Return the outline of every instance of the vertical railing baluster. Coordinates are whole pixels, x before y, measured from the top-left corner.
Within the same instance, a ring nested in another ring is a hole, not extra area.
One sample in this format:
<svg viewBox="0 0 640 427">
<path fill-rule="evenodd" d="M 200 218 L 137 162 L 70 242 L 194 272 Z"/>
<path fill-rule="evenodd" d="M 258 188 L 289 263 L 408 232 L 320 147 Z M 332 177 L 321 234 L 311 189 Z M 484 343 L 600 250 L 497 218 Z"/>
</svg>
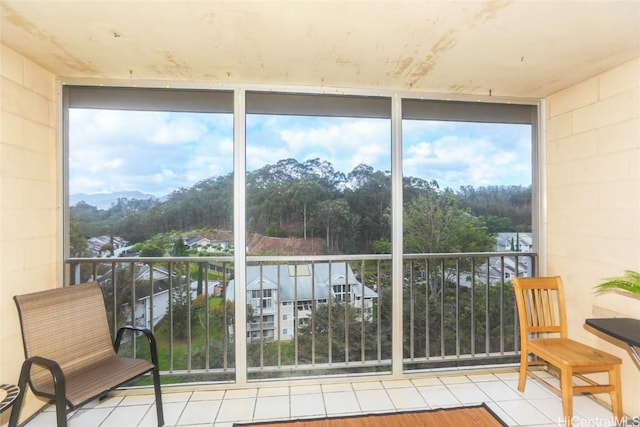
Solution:
<svg viewBox="0 0 640 427">
<path fill-rule="evenodd" d="M 294 265 L 294 323 L 293 327 L 294 337 L 294 365 L 298 366 L 299 362 L 298 345 L 299 320 L 298 299 L 298 266 L 297 261 Z"/>
<path fill-rule="evenodd" d="M 455 302 L 455 320 L 456 330 L 455 334 L 456 356 L 460 357 L 460 258 L 456 258 L 455 262 L 456 270 L 456 279 Z"/>
<path fill-rule="evenodd" d="M 487 257 L 486 279 L 485 294 L 485 352 L 488 356 L 491 352 L 490 341 L 490 288 L 492 285 L 490 279 L 491 261 L 491 257 Z"/>
<path fill-rule="evenodd" d="M 349 267 L 347 262 L 345 262 L 344 280 L 345 288 L 344 287 L 345 295 L 345 300 L 343 301 L 344 307 L 344 321 L 345 337 L 344 341 L 345 349 L 345 363 L 349 364 L 350 359 L 349 352 L 350 339 L 349 334 L 349 319 L 351 300 L 350 281 L 349 283 L 348 269 Z"/>
<path fill-rule="evenodd" d="M 382 315 L 383 299 L 383 295 L 380 276 L 381 272 L 381 261 L 377 259 L 376 264 L 376 292 L 378 296 L 376 304 L 377 304 L 376 315 L 377 313 L 377 360 L 380 362 L 382 359 Z"/>
<path fill-rule="evenodd" d="M 311 322 L 311 364 L 315 366 L 316 360 L 316 335 L 315 322 L 316 300 L 316 291 L 315 269 L 315 265 L 312 261 L 311 266 L 311 285 L 312 299 Z"/>
<path fill-rule="evenodd" d="M 475 259 L 473 256 L 470 260 L 471 277 L 470 298 L 470 351 L 472 355 L 475 355 L 475 287 L 476 289 Z"/>
<path fill-rule="evenodd" d="M 186 288 L 185 292 L 187 293 L 186 297 L 187 311 L 186 315 L 187 317 L 187 366 L 187 372 L 191 372 L 192 368 L 193 345 L 192 338 L 192 317 L 195 313 L 192 312 L 192 305 L 191 282 L 191 262 L 186 262 Z M 197 298 L 197 291 L 196 296 Z"/>
<path fill-rule="evenodd" d="M 131 295 L 130 307 L 132 320 L 131 325 L 141 326 L 136 324 L 136 320 L 135 315 L 137 307 L 136 299 L 135 278 L 135 263 L 131 261 L 130 265 Z M 137 340 L 133 339 L 133 345 L 132 352 L 134 358 L 137 354 Z M 146 325 L 143 326 L 146 327 Z"/>
<path fill-rule="evenodd" d="M 366 318 L 365 305 L 364 265 L 364 260 L 361 260 L 360 276 L 361 294 L 361 337 L 360 341 L 361 351 L 361 361 L 364 363 L 366 360 L 366 342 L 365 344 L 366 336 L 365 324 L 369 320 Z"/>
<path fill-rule="evenodd" d="M 330 260 L 328 267 L 329 293 L 328 319 L 328 350 L 327 348 L 328 356 L 328 362 L 331 366 L 333 359 L 332 361 L 333 327 L 332 317 L 333 301 L 333 291 L 332 268 L 332 264 Z"/>
<path fill-rule="evenodd" d="M 203 281 L 204 293 L 205 315 L 205 370 L 208 371 L 210 370 L 210 349 L 211 345 L 210 334 L 210 326 L 211 314 L 209 296 L 209 275 L 210 267 L 209 262 L 206 262 L 204 268 L 204 276 Z"/>
<path fill-rule="evenodd" d="M 445 348 L 445 298 L 444 298 L 446 286 L 445 285 L 445 267 L 444 258 L 442 258 L 440 262 L 440 280 L 441 284 L 440 307 L 440 325 L 441 357 L 444 357 L 446 353 Z"/>
<path fill-rule="evenodd" d="M 430 297 L 430 283 L 429 264 L 429 260 L 425 258 L 425 268 L 424 283 L 425 289 L 425 325 L 424 323 L 425 331 L 425 358 L 428 359 L 431 357 L 430 351 L 430 303 L 429 305 Z"/>
<path fill-rule="evenodd" d="M 500 317 L 500 354 L 504 354 L 504 343 L 505 345 L 504 336 L 504 296 L 505 274 L 505 260 L 504 256 L 501 256 L 501 277 L 500 284 L 499 303 L 500 311 L 499 309 Z"/>
<path fill-rule="evenodd" d="M 282 328 L 280 324 L 282 320 L 281 306 L 280 302 L 281 290 L 281 269 L 279 264 L 276 264 L 277 274 L 276 272 L 277 280 L 277 286 L 276 284 L 277 296 L 276 300 L 277 306 L 277 321 L 273 324 L 277 326 L 277 341 L 278 339 L 277 348 L 277 366 L 280 367 L 282 366 L 282 355 L 281 332 Z"/>
<path fill-rule="evenodd" d="M 409 292 L 409 358 L 414 361 L 415 355 L 415 335 L 416 331 L 415 318 L 415 310 L 414 306 L 415 302 L 414 287 L 411 278 L 412 264 L 412 260 L 409 260 L 409 284 L 408 282 Z M 404 271 L 403 274 L 404 277 Z"/>
<path fill-rule="evenodd" d="M 169 371 L 172 372 L 174 368 L 174 337 L 173 306 L 173 268 L 174 264 L 172 261 L 168 261 L 168 306 L 169 328 Z"/>
</svg>

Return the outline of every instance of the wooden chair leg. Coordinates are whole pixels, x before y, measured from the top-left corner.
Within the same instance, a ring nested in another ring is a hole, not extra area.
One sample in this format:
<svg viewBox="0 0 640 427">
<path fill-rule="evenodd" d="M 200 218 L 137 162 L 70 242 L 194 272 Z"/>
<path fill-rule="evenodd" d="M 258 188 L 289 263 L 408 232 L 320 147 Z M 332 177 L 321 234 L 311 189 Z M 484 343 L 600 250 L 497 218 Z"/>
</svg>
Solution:
<svg viewBox="0 0 640 427">
<path fill-rule="evenodd" d="M 620 365 L 615 364 L 609 371 L 609 384 L 613 386 L 613 389 L 610 393 L 613 414 L 614 414 L 616 424 L 621 423 L 623 418 L 622 401 L 622 389 L 621 378 Z"/>
<path fill-rule="evenodd" d="M 520 392 L 524 392 L 525 390 L 527 376 L 528 364 L 528 353 L 523 349 L 521 353 L 520 368 L 519 374 L 518 389 Z"/>
<path fill-rule="evenodd" d="M 565 368 L 560 370 L 560 385 L 562 397 L 563 413 L 566 426 L 573 426 L 573 371 L 569 368 Z"/>
</svg>

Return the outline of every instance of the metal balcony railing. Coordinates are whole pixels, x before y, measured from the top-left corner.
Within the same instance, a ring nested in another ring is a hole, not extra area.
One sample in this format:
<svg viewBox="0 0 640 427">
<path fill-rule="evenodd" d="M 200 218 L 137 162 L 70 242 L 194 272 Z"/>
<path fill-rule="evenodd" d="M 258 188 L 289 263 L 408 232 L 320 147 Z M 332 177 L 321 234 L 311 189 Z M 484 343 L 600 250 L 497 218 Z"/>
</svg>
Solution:
<svg viewBox="0 0 640 427">
<path fill-rule="evenodd" d="M 393 352 L 392 334 L 397 333 L 392 320 L 392 298 L 395 292 L 402 292 L 402 342 L 403 368 L 405 372 L 459 366 L 491 365 L 517 362 L 519 345 L 516 309 L 510 278 L 515 275 L 526 276 L 535 271 L 536 254 L 532 253 L 492 253 L 436 254 L 408 254 L 403 257 L 402 284 L 392 284 L 391 255 L 269 257 L 247 256 L 246 283 L 243 287 L 249 302 L 262 295 L 270 301 L 262 306 L 235 307 L 236 284 L 233 257 L 97 258 L 68 258 L 69 285 L 95 280 L 103 287 L 111 328 L 133 323 L 153 329 L 159 346 L 161 371 L 166 382 L 233 381 L 235 377 L 237 312 L 246 324 L 246 362 L 248 379 L 390 372 Z M 123 350 L 142 358 L 143 347 L 132 341 Z"/>
</svg>

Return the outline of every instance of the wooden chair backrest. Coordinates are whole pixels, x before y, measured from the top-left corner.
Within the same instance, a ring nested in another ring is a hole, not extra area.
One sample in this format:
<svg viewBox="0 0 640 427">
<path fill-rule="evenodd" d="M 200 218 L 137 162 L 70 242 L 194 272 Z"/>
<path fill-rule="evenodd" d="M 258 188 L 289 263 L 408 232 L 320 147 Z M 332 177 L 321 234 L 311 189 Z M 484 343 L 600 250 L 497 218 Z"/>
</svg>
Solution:
<svg viewBox="0 0 640 427">
<path fill-rule="evenodd" d="M 56 361 L 66 375 L 70 375 L 89 366 L 115 356 L 108 323 L 102 290 L 96 282 L 77 285 L 15 296 L 14 299 L 17 306 L 21 324 L 25 357 L 39 356 Z M 51 374 L 46 370 L 34 366 L 30 380 L 33 386 L 37 388 L 42 385 L 51 383 Z"/>
<path fill-rule="evenodd" d="M 516 298 L 522 342 L 526 341 L 532 334 L 552 334 L 551 336 L 567 337 L 567 325 L 564 294 L 561 279 L 558 275 L 554 277 L 544 277 L 514 278 L 513 282 Z"/>
</svg>

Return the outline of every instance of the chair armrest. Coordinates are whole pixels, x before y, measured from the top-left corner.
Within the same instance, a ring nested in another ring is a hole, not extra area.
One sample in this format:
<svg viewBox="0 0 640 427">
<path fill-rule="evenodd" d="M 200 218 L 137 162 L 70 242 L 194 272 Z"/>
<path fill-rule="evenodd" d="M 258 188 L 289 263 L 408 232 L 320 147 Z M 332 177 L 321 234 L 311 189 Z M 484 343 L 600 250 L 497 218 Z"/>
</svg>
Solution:
<svg viewBox="0 0 640 427">
<path fill-rule="evenodd" d="M 23 370 L 29 371 L 32 365 L 36 365 L 47 369 L 51 372 L 54 384 L 54 388 L 57 396 L 59 392 L 61 396 L 65 396 L 65 390 L 66 386 L 65 381 L 65 377 L 63 372 L 59 365 L 56 361 L 39 356 L 33 356 L 23 361 Z"/>
<path fill-rule="evenodd" d="M 143 333 L 147 339 L 150 347 L 151 361 L 157 368 L 159 368 L 158 361 L 156 340 L 154 334 L 147 328 L 140 327 L 133 325 L 127 325 L 120 327 L 117 333 L 116 338 L 114 342 L 114 348 L 117 354 L 119 349 L 122 338 L 125 331 L 128 331 L 134 334 L 137 332 Z"/>
<path fill-rule="evenodd" d="M 31 381 L 29 379 L 32 365 L 36 365 L 49 370 L 53 378 L 56 408 L 62 408 L 62 411 L 57 410 L 57 420 L 59 425 L 67 420 L 64 410 L 66 407 L 66 384 L 64 374 L 58 363 L 53 360 L 38 356 L 33 356 L 28 358 L 23 362 L 18 383 L 18 387 L 20 388 L 20 392 L 14 403 L 10 417 L 9 424 L 10 427 L 17 426 L 19 415 L 26 390 L 26 384 Z"/>
</svg>

